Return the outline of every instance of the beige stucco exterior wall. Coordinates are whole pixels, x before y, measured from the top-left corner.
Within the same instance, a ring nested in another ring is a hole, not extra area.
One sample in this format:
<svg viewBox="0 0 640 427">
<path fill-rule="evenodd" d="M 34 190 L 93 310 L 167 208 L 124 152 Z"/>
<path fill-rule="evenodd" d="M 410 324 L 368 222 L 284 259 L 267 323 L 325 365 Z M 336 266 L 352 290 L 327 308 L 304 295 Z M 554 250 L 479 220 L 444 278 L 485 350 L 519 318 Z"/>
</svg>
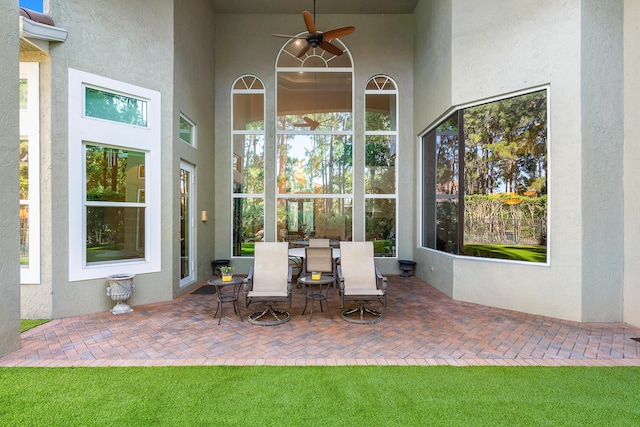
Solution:
<svg viewBox="0 0 640 427">
<path fill-rule="evenodd" d="M 211 275 L 210 261 L 214 259 L 214 249 L 216 245 L 215 227 L 213 218 L 216 207 L 215 202 L 215 185 L 214 150 L 216 145 L 215 130 L 215 66 L 214 61 L 215 45 L 215 16 L 208 0 L 197 0 L 188 2 L 179 2 L 175 9 L 175 34 L 174 95 L 172 123 L 175 130 L 179 129 L 179 117 L 181 112 L 196 124 L 197 134 L 197 147 L 193 147 L 181 141 L 177 131 L 173 133 L 173 191 L 176 196 L 173 206 L 173 236 L 180 236 L 180 214 L 178 205 L 180 160 L 184 160 L 196 167 L 196 208 L 194 214 L 196 222 L 196 279 L 193 284 L 201 282 Z M 183 289 L 179 285 L 180 238 L 173 240 L 173 268 L 179 280 L 174 280 L 174 293 L 179 294 L 192 288 L 188 283 Z M 210 220 L 203 222 L 200 215 L 203 210 L 209 212 Z"/>
<path fill-rule="evenodd" d="M 17 2 L 10 0 L 0 0 L 0 58 L 4 58 L 0 63 L 0 145 L 0 201 L 0 241 L 0 300 L 2 305 L 0 311 L 0 357 L 18 349 L 20 340 L 20 295 L 19 254 L 19 196 L 16 190 L 19 186 L 18 178 L 19 105 L 18 101 L 19 97 L 18 86 L 19 79 L 18 64 L 19 50 L 18 15 Z M 5 58 L 14 58 L 14 60 L 5 60 Z"/>
<path fill-rule="evenodd" d="M 266 128 L 267 144 L 265 169 L 268 177 L 275 172 L 275 120 L 267 119 L 275 117 L 275 60 L 286 39 L 268 36 L 273 33 L 296 34 L 304 30 L 302 15 L 217 15 L 216 22 L 216 150 L 215 176 L 216 188 L 215 233 L 216 239 L 215 258 L 229 258 L 231 251 L 231 118 L 230 114 L 231 86 L 236 79 L 245 74 L 257 75 L 263 82 L 266 90 Z M 376 74 L 387 74 L 396 81 L 399 92 L 399 162 L 412 162 L 413 150 L 412 100 L 413 84 L 412 68 L 413 58 L 413 18 L 408 15 L 318 15 L 315 20 L 320 30 L 352 25 L 356 27 L 356 32 L 342 39 L 352 56 L 354 67 L 354 177 L 363 176 L 364 166 L 364 88 L 367 81 Z M 414 220 L 413 187 L 415 176 L 412 168 L 398 168 L 398 186 L 400 205 L 398 227 L 399 257 L 412 258 Z M 354 212 L 353 236 L 356 241 L 364 239 L 364 182 L 354 182 Z M 275 184 L 266 182 L 265 240 L 275 240 Z M 377 262 L 384 272 L 398 273 L 397 260 L 391 259 Z M 236 258 L 232 262 L 240 272 L 247 272 L 252 260 L 248 258 Z"/>
<path fill-rule="evenodd" d="M 47 317 L 54 318 L 106 310 L 114 305 L 106 295 L 107 281 L 103 279 L 69 282 L 68 235 L 70 225 L 68 218 L 68 69 L 72 68 L 162 92 L 162 110 L 161 148 L 163 170 L 172 171 L 172 154 L 173 44 L 173 2 L 168 0 L 159 1 L 143 0 L 134 3 L 121 0 L 92 3 L 90 13 L 85 2 L 77 0 L 50 0 L 48 10 L 58 26 L 66 29 L 69 34 L 66 42 L 50 45 L 51 65 L 50 71 L 51 91 L 50 121 L 44 124 L 51 138 L 50 147 L 45 149 L 49 158 L 42 168 L 43 186 L 41 196 L 43 210 L 42 273 L 43 286 L 50 286 L 51 312 Z M 162 244 L 162 272 L 135 276 L 136 290 L 128 302 L 133 306 L 172 298 L 174 273 L 172 263 L 173 236 L 170 227 L 163 227 Z M 171 201 L 175 175 L 166 172 L 161 178 L 163 197 Z M 171 224 L 173 216 L 172 204 L 163 202 L 161 209 L 162 224 Z"/>
<path fill-rule="evenodd" d="M 415 16 L 416 21 L 427 20 L 426 8 L 451 6 L 451 105 L 459 105 L 543 85 L 550 86 L 549 97 L 549 265 L 537 265 L 448 256 L 432 251 L 417 250 L 417 258 L 425 265 L 418 269 L 419 276 L 456 299 L 527 312 L 574 320 L 621 321 L 622 284 L 622 247 L 614 237 L 606 237 L 607 220 L 619 239 L 622 234 L 621 204 L 603 188 L 612 185 L 622 167 L 620 153 L 615 147 L 606 153 L 585 154 L 584 150 L 595 148 L 607 132 L 621 122 L 603 125 L 611 115 L 623 114 L 615 96 L 620 97 L 620 81 L 615 75 L 622 65 L 598 64 L 596 59 L 603 49 L 620 47 L 614 26 L 623 13 L 616 2 L 598 6 L 598 2 L 531 0 L 512 2 L 437 0 L 433 2 L 421 1 Z M 587 195 L 597 181 L 596 193 L 613 205 L 605 213 L 594 197 Z M 450 53 L 416 49 L 416 58 L 447 57 Z M 609 90 L 593 89 L 593 85 L 608 73 L 613 73 L 607 84 Z M 430 120 L 415 125 L 418 131 L 435 120 L 441 111 L 427 114 Z M 597 179 L 609 173 L 608 168 L 614 169 L 613 177 L 607 176 L 605 185 Z M 611 110 L 607 114 L 592 105 L 601 103 Z M 416 86 L 429 85 L 430 76 L 425 76 Z M 416 102 L 416 118 L 425 109 Z M 596 30 L 589 26 L 595 21 L 604 28 Z M 600 47 L 605 33 L 609 34 L 604 47 Z M 608 254 L 602 245 L 610 245 Z"/>
<path fill-rule="evenodd" d="M 422 190 L 420 183 L 422 175 L 421 141 L 418 136 L 438 117 L 444 114 L 452 105 L 452 33 L 451 28 L 452 6 L 450 1 L 423 1 L 418 3 L 414 13 L 414 85 L 415 89 L 413 102 L 414 110 L 414 166 L 416 177 L 414 188 L 416 224 L 413 246 L 415 248 L 413 260 L 417 262 L 415 274 L 448 295 L 453 295 L 453 275 L 454 257 L 446 256 L 434 256 L 433 251 L 421 249 L 422 235 L 421 210 Z"/>
<path fill-rule="evenodd" d="M 640 119 L 640 66 L 640 2 L 633 0 L 624 0 L 624 155 L 624 211 L 625 215 L 624 230 L 624 320 L 631 324 L 640 325 L 640 261 L 640 228 L 639 224 L 640 214 L 640 169 L 638 165 L 640 161 L 640 130 L 638 126 Z"/>
</svg>

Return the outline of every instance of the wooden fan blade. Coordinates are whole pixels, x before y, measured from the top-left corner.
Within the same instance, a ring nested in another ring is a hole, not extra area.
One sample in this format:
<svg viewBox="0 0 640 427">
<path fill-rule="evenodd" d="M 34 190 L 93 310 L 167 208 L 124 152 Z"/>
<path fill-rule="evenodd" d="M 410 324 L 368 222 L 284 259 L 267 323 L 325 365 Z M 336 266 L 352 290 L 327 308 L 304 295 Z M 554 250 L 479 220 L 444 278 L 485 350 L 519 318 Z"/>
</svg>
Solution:
<svg viewBox="0 0 640 427">
<path fill-rule="evenodd" d="M 327 41 L 331 41 L 332 39 L 336 39 L 350 34 L 354 32 L 355 31 L 355 27 L 351 26 L 346 26 L 348 27 L 344 27 L 331 30 L 324 32 L 323 33 L 323 39 Z"/>
<path fill-rule="evenodd" d="M 332 54 L 338 56 L 342 55 L 343 53 L 339 48 L 332 44 L 326 41 L 322 41 L 319 45 L 319 47 Z"/>
<path fill-rule="evenodd" d="M 318 122 L 306 116 L 302 118 L 304 119 L 303 120 L 309 125 L 317 124 Z"/>
<path fill-rule="evenodd" d="M 306 37 L 304 36 L 285 35 L 283 35 L 285 34 L 272 34 L 272 36 L 284 38 L 295 39 L 306 39 Z"/>
<path fill-rule="evenodd" d="M 317 30 L 314 21 L 313 16 L 310 12 L 306 11 L 303 11 L 303 17 L 305 24 L 306 27 L 309 33 L 315 35 L 317 34 Z"/>
<path fill-rule="evenodd" d="M 311 46 L 312 45 L 308 44 L 302 48 L 298 54 L 297 57 L 298 58 L 302 57 L 311 47 Z"/>
</svg>

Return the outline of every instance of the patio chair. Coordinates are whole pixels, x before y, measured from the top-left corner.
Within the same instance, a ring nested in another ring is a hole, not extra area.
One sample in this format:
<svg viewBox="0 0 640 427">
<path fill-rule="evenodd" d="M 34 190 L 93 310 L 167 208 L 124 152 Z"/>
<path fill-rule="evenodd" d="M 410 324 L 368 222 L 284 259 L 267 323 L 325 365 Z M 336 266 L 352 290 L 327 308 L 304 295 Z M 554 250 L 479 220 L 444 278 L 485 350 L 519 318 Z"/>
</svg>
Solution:
<svg viewBox="0 0 640 427">
<path fill-rule="evenodd" d="M 290 309 L 292 296 L 291 289 L 292 269 L 289 265 L 288 242 L 255 242 L 254 263 L 245 281 L 244 287 L 245 297 L 245 305 L 247 309 L 252 302 L 266 302 L 266 308 L 262 311 L 253 312 L 249 317 L 249 321 L 253 324 L 262 325 L 276 325 L 284 323 L 291 319 L 290 313 L 285 311 L 273 308 L 273 302 L 288 301 Z"/>
<path fill-rule="evenodd" d="M 365 306 L 365 302 L 376 300 L 386 307 L 387 278 L 381 275 L 374 263 L 374 250 L 372 242 L 340 242 L 340 264 L 337 269 L 340 286 L 340 305 L 344 309 L 345 301 L 355 301 L 357 305 L 355 308 L 345 309 L 340 316 L 345 320 L 352 323 L 376 323 L 381 321 L 383 317 L 381 313 Z"/>
<path fill-rule="evenodd" d="M 314 272 L 319 272 L 325 275 L 330 275 L 333 279 L 333 285 L 335 289 L 337 285 L 336 268 L 335 260 L 333 257 L 333 248 L 328 246 L 324 247 L 310 247 L 305 248 L 305 257 L 304 261 L 305 265 L 304 272 L 306 276 Z"/>
<path fill-rule="evenodd" d="M 330 245 L 330 239 L 324 238 L 312 238 L 314 239 L 309 239 L 309 247 L 329 247 Z"/>
</svg>

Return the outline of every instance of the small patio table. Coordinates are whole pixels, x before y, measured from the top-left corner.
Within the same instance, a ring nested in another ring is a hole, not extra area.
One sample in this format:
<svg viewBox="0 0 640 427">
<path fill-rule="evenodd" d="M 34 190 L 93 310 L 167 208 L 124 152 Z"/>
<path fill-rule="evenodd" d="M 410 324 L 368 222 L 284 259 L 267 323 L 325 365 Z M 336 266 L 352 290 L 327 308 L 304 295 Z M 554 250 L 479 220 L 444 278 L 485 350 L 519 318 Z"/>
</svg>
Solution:
<svg viewBox="0 0 640 427">
<path fill-rule="evenodd" d="M 325 275 L 321 275 L 319 279 L 313 279 L 311 275 L 299 277 L 298 282 L 303 284 L 306 296 L 305 300 L 305 304 L 302 315 L 305 313 L 308 301 L 311 300 L 311 305 L 309 321 L 311 321 L 313 313 L 313 307 L 315 300 L 319 301 L 321 311 L 323 311 L 322 305 L 322 301 L 326 301 L 328 297 L 327 297 L 329 285 L 333 283 L 334 280 L 332 276 Z M 330 314 L 328 302 L 327 303 L 327 309 Z M 326 285 L 326 287 L 323 294 L 323 286 Z M 318 286 L 318 289 L 314 289 L 314 286 Z"/>
<path fill-rule="evenodd" d="M 243 277 L 239 277 L 233 276 L 231 281 L 224 281 L 220 278 L 210 279 L 207 283 L 215 287 L 216 291 L 218 304 L 217 305 L 216 313 L 213 318 L 215 318 L 219 310 L 220 314 L 218 325 L 220 324 L 222 316 L 222 304 L 229 302 L 233 303 L 235 313 L 239 315 L 241 321 L 243 321 L 238 302 L 238 296 L 241 286 L 244 282 Z M 233 292 L 223 292 L 223 288 L 229 286 L 233 286 Z"/>
</svg>

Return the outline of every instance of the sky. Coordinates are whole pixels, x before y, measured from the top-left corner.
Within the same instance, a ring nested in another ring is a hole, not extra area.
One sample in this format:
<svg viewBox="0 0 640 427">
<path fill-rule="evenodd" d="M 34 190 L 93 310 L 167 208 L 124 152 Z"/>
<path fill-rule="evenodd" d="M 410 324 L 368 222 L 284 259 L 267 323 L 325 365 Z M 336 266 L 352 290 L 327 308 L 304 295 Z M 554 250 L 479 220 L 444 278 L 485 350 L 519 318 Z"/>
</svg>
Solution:
<svg viewBox="0 0 640 427">
<path fill-rule="evenodd" d="M 34 10 L 39 12 L 43 12 L 43 0 L 19 0 L 19 6 L 29 9 Z"/>
</svg>

